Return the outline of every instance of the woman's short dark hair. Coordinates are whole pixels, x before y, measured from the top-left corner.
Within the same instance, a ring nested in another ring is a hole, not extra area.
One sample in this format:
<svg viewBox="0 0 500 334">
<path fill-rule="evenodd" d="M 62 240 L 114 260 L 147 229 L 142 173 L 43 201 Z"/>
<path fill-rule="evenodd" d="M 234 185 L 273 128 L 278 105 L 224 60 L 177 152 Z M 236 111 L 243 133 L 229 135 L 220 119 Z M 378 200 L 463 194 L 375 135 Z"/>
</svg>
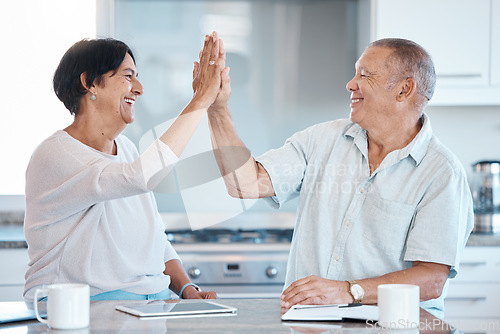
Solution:
<svg viewBox="0 0 500 334">
<path fill-rule="evenodd" d="M 76 115 L 79 109 L 81 97 L 85 95 L 88 91 L 81 82 L 80 75 L 84 72 L 87 86 L 91 87 L 94 83 L 101 84 L 104 74 L 110 71 L 116 71 L 124 59 L 127 53 L 131 56 L 135 64 L 135 59 L 131 50 L 125 43 L 111 38 L 104 39 L 85 39 L 78 42 L 69 48 L 62 58 L 55 72 L 53 79 L 53 87 L 55 93 L 72 115 Z"/>
</svg>

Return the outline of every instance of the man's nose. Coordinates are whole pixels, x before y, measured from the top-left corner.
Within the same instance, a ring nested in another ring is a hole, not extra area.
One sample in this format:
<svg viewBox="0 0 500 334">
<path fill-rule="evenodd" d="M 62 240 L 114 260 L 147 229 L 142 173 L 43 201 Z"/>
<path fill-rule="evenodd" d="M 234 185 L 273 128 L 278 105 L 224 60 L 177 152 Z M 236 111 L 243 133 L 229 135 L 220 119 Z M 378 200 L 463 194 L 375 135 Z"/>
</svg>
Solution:
<svg viewBox="0 0 500 334">
<path fill-rule="evenodd" d="M 351 92 L 357 90 L 357 86 L 354 81 L 354 78 L 352 79 L 348 82 L 347 81 L 346 88 L 347 90 Z"/>
</svg>

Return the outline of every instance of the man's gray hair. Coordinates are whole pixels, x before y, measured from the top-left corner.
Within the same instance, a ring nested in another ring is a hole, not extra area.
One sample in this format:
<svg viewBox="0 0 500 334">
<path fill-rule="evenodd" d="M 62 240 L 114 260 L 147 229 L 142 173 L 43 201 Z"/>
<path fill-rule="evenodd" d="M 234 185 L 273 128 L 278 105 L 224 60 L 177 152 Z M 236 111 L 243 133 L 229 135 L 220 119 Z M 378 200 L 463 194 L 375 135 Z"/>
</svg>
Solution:
<svg viewBox="0 0 500 334">
<path fill-rule="evenodd" d="M 431 57 L 425 49 L 413 41 L 397 38 L 385 38 L 373 42 L 367 47 L 382 47 L 394 50 L 387 60 L 389 66 L 393 67 L 393 72 L 398 73 L 398 77 L 402 75 L 413 78 L 417 84 L 418 93 L 424 96 L 427 100 L 431 99 L 434 93 L 436 81 L 436 77 L 434 65 Z"/>
</svg>

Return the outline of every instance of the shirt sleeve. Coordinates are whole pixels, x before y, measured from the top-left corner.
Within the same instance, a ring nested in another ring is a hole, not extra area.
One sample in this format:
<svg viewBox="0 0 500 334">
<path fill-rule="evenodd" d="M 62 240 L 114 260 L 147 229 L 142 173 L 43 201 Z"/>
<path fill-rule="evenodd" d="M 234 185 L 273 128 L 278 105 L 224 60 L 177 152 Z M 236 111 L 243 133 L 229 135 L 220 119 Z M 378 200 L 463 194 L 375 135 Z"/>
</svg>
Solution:
<svg viewBox="0 0 500 334">
<path fill-rule="evenodd" d="M 268 151 L 256 159 L 266 170 L 270 177 L 276 196 L 265 199 L 271 206 L 278 208 L 286 202 L 296 197 L 300 192 L 307 164 L 306 150 L 308 139 L 307 131 L 303 131 L 295 134 L 287 140 L 282 147 Z"/>
<path fill-rule="evenodd" d="M 473 227 L 473 219 L 472 200 L 468 184 L 464 174 L 448 170 L 439 172 L 440 174 L 428 188 L 425 196 L 417 208 L 414 223 L 410 229 L 407 242 L 407 247 L 404 257 L 405 261 L 424 261 L 444 264 L 452 266 L 448 277 L 454 278 L 458 271 L 459 262 L 464 248 Z"/>
<path fill-rule="evenodd" d="M 42 207 L 46 214 L 46 218 L 53 221 L 88 208 L 98 202 L 131 196 L 150 191 L 165 176 L 172 170 L 178 159 L 168 146 L 159 140 L 155 141 L 144 153 L 139 156 L 134 146 L 135 154 L 131 161 L 120 162 L 112 159 L 73 140 L 67 142 L 63 139 L 56 137 L 41 144 L 35 151 L 31 159 L 26 172 L 26 198 L 27 206 L 34 207 Z M 125 144 L 121 149 L 130 150 Z"/>
<path fill-rule="evenodd" d="M 166 244 L 164 256 L 164 261 L 165 263 L 171 260 L 175 260 L 174 259 L 181 261 L 181 260 L 177 253 L 169 241 Z"/>
</svg>

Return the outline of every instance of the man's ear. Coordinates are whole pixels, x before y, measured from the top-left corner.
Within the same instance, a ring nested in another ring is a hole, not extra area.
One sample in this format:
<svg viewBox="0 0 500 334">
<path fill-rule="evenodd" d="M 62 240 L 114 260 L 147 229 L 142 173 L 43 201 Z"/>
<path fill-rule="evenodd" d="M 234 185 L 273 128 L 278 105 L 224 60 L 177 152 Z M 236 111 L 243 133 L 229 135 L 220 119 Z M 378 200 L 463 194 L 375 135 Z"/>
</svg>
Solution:
<svg viewBox="0 0 500 334">
<path fill-rule="evenodd" d="M 401 102 L 408 99 L 415 94 L 417 88 L 416 81 L 412 78 L 407 78 L 400 83 L 399 88 L 399 93 L 397 97 L 397 102 Z"/>
</svg>

